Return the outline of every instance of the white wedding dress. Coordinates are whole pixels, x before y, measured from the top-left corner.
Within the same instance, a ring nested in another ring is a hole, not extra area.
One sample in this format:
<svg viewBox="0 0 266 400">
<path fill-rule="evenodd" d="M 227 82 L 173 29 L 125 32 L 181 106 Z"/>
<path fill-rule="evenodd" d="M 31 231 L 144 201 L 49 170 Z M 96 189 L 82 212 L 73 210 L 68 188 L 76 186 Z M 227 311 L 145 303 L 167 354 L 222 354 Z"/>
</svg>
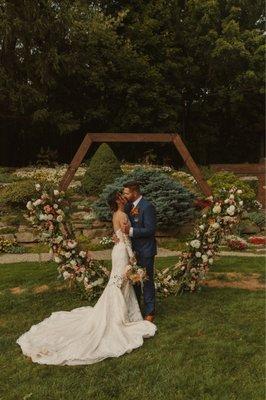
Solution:
<svg viewBox="0 0 266 400">
<path fill-rule="evenodd" d="M 121 283 L 130 258 L 133 254 L 129 238 L 119 230 L 115 232 L 120 241 L 114 245 L 112 253 L 112 268 L 110 278 L 101 296 L 94 307 L 87 306 L 76 308 L 70 311 L 53 312 L 50 316 L 32 327 L 17 339 L 16 343 L 20 345 L 23 353 L 31 358 L 34 363 L 53 365 L 73 365 L 92 364 L 103 360 L 109 357 L 118 357 L 139 347 L 143 344 L 143 338 L 148 338 L 154 336 L 157 328 L 153 323 L 143 320 L 132 284 L 128 281 Z"/>
</svg>

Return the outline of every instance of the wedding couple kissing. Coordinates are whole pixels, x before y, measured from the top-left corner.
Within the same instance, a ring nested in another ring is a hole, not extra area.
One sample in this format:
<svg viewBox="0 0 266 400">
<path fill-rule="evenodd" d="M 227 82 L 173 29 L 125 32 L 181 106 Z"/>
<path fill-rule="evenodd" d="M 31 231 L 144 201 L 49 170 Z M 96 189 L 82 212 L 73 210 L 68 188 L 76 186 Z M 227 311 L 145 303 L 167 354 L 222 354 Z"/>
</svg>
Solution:
<svg viewBox="0 0 266 400">
<path fill-rule="evenodd" d="M 32 327 L 18 338 L 16 342 L 21 348 L 24 355 L 30 357 L 32 361 L 40 364 L 57 365 L 82 365 L 95 363 L 110 357 L 118 357 L 135 349 L 142 346 L 144 338 L 149 338 L 155 335 L 157 328 L 154 323 L 155 309 L 154 259 L 157 252 L 155 236 L 156 224 L 156 216 L 155 207 L 141 195 L 139 182 L 132 181 L 125 184 L 121 192 L 113 192 L 107 200 L 113 215 L 114 243 L 112 254 L 112 267 L 109 280 L 103 292 L 94 307 L 86 306 L 73 309 L 69 311 L 60 311 L 54 312 L 47 318 Z M 128 266 L 136 263 L 141 268 L 145 269 L 147 278 L 143 283 L 132 284 L 131 280 L 125 278 Z M 141 304 L 142 297 L 144 304 L 143 312 Z"/>
</svg>

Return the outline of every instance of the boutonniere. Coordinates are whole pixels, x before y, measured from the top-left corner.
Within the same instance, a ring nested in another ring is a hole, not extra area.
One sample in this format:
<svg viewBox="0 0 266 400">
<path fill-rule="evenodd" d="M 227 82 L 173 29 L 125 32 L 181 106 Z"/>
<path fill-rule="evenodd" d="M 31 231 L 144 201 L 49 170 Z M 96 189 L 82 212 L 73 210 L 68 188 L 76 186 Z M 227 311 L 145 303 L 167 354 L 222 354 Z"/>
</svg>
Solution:
<svg viewBox="0 0 266 400">
<path fill-rule="evenodd" d="M 130 215 L 134 216 L 138 216 L 139 214 L 139 209 L 137 207 L 133 207 L 131 211 L 130 210 Z"/>
</svg>

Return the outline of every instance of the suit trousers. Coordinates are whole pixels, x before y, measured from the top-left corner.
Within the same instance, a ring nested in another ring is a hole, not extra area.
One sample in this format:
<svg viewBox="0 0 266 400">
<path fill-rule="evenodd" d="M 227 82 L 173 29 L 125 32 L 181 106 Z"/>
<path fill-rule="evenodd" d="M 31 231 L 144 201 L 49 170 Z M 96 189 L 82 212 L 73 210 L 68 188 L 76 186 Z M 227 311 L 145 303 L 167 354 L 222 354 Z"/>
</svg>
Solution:
<svg viewBox="0 0 266 400">
<path fill-rule="evenodd" d="M 154 315 L 155 311 L 155 295 L 154 272 L 154 262 L 155 256 L 149 257 L 145 257 L 141 255 L 137 255 L 137 262 L 138 266 L 145 268 L 147 273 L 148 279 L 144 283 L 143 288 L 144 310 L 144 316 L 149 315 Z M 140 284 L 134 284 L 134 288 L 139 305 L 141 304 L 141 298 L 142 292 Z"/>
</svg>

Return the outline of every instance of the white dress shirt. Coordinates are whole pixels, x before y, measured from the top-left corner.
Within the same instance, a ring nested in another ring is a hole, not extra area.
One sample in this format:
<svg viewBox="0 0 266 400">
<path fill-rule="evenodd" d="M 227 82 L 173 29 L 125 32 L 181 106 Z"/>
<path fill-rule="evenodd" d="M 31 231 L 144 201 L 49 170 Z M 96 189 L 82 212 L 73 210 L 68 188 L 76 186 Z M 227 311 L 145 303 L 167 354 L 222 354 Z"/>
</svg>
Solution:
<svg viewBox="0 0 266 400">
<path fill-rule="evenodd" d="M 137 206 L 142 198 L 143 196 L 141 195 L 140 197 L 133 202 L 133 207 L 137 207 Z M 130 227 L 129 234 L 130 237 L 133 237 L 133 227 Z"/>
</svg>

